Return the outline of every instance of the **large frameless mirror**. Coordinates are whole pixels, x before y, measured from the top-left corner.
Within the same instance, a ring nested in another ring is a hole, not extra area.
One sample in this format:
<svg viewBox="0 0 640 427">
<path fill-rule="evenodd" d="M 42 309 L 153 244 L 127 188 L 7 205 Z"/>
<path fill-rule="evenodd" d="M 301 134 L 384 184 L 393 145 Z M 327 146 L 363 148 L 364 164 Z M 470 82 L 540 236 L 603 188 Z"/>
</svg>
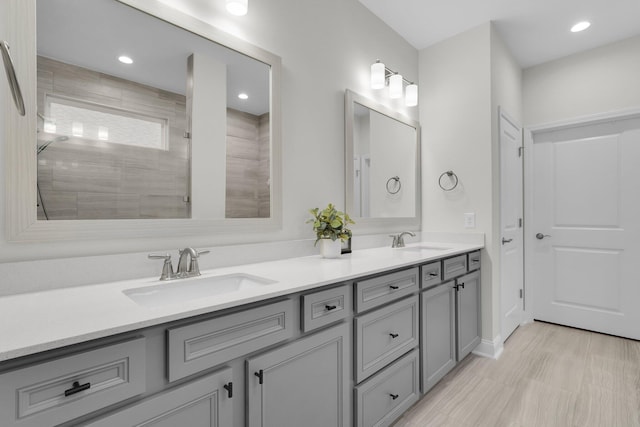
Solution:
<svg viewBox="0 0 640 427">
<path fill-rule="evenodd" d="M 417 228 L 420 224 L 420 128 L 418 123 L 367 98 L 347 90 L 345 96 L 346 186 L 345 190 L 347 211 L 356 219 L 357 224 L 375 228 L 380 227 L 397 229 L 398 227 Z"/>
</svg>

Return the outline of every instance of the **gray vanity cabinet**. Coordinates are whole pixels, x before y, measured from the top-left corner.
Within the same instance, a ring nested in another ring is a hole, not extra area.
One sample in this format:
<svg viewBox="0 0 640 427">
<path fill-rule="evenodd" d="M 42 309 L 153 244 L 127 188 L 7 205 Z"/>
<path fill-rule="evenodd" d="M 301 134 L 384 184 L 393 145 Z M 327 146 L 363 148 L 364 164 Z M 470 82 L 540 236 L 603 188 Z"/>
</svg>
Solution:
<svg viewBox="0 0 640 427">
<path fill-rule="evenodd" d="M 233 398 L 242 399 L 242 396 L 232 396 L 231 369 L 227 368 L 218 372 L 169 390 L 100 419 L 91 422 L 84 427 L 127 427 L 152 425 L 156 427 L 222 427 L 235 425 L 233 418 Z"/>
<path fill-rule="evenodd" d="M 421 306 L 422 324 L 421 335 L 422 379 L 422 390 L 425 394 L 456 365 L 456 293 L 454 281 L 450 281 L 425 291 L 421 295 Z"/>
<path fill-rule="evenodd" d="M 479 302 L 480 300 L 480 271 L 478 270 L 463 276 L 456 279 L 457 329 L 457 360 L 459 361 L 465 358 L 480 342 L 481 327 Z"/>
<path fill-rule="evenodd" d="M 351 357 L 350 346 L 351 334 L 349 324 L 344 323 L 302 338 L 247 360 L 246 364 L 247 400 L 247 427 L 350 427 L 352 399 L 349 391 L 351 370 Z"/>
</svg>

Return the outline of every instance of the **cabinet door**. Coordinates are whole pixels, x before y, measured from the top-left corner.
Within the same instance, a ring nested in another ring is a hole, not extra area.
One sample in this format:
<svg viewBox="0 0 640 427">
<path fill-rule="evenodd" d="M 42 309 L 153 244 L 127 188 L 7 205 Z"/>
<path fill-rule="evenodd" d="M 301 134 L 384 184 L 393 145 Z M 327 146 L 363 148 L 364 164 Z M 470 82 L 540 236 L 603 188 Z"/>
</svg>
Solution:
<svg viewBox="0 0 640 427">
<path fill-rule="evenodd" d="M 431 289 L 421 294 L 422 334 L 422 389 L 425 394 L 431 388 L 455 366 L 456 362 L 455 298 L 454 282 L 451 281 Z"/>
<path fill-rule="evenodd" d="M 349 393 L 350 361 L 350 327 L 345 323 L 332 328 L 298 340 L 247 361 L 247 410 L 249 427 L 326 427 L 337 426 L 346 427 L 350 425 L 351 409 L 351 393 Z"/>
<path fill-rule="evenodd" d="M 223 427 L 234 426 L 232 400 L 235 396 L 230 392 L 232 374 L 231 369 L 227 369 L 172 389 L 128 407 L 115 413 L 85 425 L 85 427 L 116 427 L 142 426 L 165 427 Z"/>
<path fill-rule="evenodd" d="M 464 359 L 480 342 L 480 331 L 481 327 L 480 316 L 480 271 L 476 271 L 456 279 L 457 290 L 456 294 L 457 306 L 457 333 L 458 337 L 457 348 L 458 361 Z"/>
</svg>

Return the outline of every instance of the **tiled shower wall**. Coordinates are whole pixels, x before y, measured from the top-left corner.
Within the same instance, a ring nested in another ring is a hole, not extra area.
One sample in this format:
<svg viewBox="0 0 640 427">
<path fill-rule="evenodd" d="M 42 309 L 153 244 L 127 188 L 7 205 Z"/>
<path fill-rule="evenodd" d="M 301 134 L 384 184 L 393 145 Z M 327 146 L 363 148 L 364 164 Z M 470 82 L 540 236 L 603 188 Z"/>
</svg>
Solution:
<svg viewBox="0 0 640 427">
<path fill-rule="evenodd" d="M 70 137 L 65 141 L 54 140 L 54 135 L 42 133 L 43 123 L 39 120 L 38 145 L 54 141 L 38 155 L 38 183 L 40 193 L 50 219 L 123 219 L 188 218 L 190 214 L 188 201 L 189 153 L 188 140 L 182 137 L 186 128 L 186 108 L 184 96 L 139 84 L 46 58 L 38 57 L 38 111 L 45 116 L 45 94 L 62 96 L 168 120 L 169 132 L 168 150 L 150 149 Z M 227 144 L 227 194 L 226 207 L 227 217 L 253 217 L 268 216 L 269 192 L 264 176 L 269 177 L 269 141 L 268 114 L 260 117 L 228 109 Z M 37 218 L 45 219 L 40 199 Z M 267 209 L 260 209 L 265 193 Z"/>
</svg>

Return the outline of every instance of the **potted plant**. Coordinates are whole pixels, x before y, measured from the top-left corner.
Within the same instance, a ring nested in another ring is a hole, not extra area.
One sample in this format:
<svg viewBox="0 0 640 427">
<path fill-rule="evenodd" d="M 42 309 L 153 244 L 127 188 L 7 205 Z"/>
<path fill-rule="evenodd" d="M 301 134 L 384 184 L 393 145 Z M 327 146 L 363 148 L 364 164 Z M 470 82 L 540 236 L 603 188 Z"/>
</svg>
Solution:
<svg viewBox="0 0 640 427">
<path fill-rule="evenodd" d="M 313 223 L 313 229 L 316 234 L 316 238 L 315 245 L 319 242 L 322 256 L 326 258 L 336 258 L 340 256 L 342 241 L 346 241 L 352 236 L 352 232 L 348 227 L 349 224 L 356 224 L 347 214 L 337 210 L 333 204 L 329 203 L 325 209 L 314 208 L 309 210 L 312 216 L 306 223 Z"/>
</svg>

